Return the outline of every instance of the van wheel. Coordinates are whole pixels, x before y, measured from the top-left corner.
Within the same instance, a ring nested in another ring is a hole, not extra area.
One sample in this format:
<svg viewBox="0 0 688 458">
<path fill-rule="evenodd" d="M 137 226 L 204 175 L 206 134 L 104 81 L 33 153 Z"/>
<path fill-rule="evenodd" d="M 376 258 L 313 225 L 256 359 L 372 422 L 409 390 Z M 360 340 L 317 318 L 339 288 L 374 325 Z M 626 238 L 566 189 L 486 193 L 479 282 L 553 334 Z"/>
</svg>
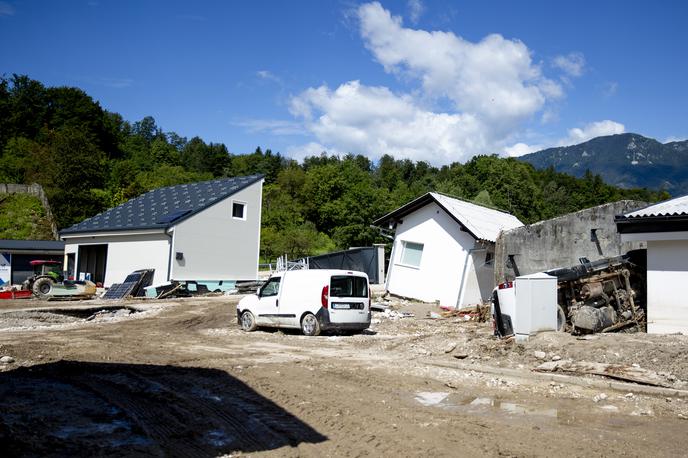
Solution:
<svg viewBox="0 0 688 458">
<path fill-rule="evenodd" d="M 318 336 L 321 332 L 319 323 L 316 317 L 313 314 L 309 313 L 302 318 L 301 323 L 301 329 L 304 335 L 309 336 Z"/>
<path fill-rule="evenodd" d="M 249 311 L 244 311 L 241 316 L 241 328 L 243 331 L 250 332 L 256 330 L 257 327 L 254 315 Z"/>
</svg>

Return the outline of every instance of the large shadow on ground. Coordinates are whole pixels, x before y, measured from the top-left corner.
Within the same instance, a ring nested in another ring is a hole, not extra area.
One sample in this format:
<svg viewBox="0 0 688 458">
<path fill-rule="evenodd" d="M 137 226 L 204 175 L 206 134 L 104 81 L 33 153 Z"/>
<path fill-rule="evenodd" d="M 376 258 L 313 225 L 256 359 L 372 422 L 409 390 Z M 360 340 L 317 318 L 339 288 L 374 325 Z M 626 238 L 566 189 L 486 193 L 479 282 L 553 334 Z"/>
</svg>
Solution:
<svg viewBox="0 0 688 458">
<path fill-rule="evenodd" d="M 306 443 L 317 443 L 327 440 L 325 436 L 232 376 L 221 370 L 152 365 L 117 364 L 68 361 L 52 363 L 0 373 L 0 447 L 4 456 L 212 456 L 232 452 L 257 452 Z"/>
</svg>

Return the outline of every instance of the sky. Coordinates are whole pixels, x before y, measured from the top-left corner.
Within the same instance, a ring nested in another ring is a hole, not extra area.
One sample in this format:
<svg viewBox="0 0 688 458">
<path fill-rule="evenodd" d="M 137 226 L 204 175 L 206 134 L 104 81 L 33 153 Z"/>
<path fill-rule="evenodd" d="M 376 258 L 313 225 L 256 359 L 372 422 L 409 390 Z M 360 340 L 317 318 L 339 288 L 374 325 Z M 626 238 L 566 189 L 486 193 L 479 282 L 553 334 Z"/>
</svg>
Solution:
<svg viewBox="0 0 688 458">
<path fill-rule="evenodd" d="M 76 0 L 65 1 L 0 0 L 0 75 L 25 74 L 49 86 L 75 86 L 84 90 L 109 111 L 118 112 L 131 123 L 152 115 L 161 129 L 226 145 L 233 154 L 251 153 L 257 146 L 297 159 L 327 151 L 332 154 L 363 154 L 375 160 L 385 154 L 438 165 L 467 161 L 476 154 L 520 155 L 548 147 L 576 144 L 600 135 L 634 132 L 663 142 L 688 139 L 688 39 L 684 30 L 688 19 L 688 1 L 511 1 L 404 0 L 372 2 L 342 0 L 246 1 Z"/>
</svg>

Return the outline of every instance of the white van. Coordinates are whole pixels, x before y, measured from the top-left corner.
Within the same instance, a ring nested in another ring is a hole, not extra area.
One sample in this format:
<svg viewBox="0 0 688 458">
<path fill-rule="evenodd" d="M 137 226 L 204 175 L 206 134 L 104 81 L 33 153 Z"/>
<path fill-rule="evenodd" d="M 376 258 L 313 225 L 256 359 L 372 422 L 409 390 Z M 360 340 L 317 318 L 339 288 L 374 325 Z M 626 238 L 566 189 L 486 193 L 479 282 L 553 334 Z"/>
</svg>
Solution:
<svg viewBox="0 0 688 458">
<path fill-rule="evenodd" d="M 273 275 L 255 295 L 245 297 L 237 304 L 237 315 L 238 323 L 244 331 L 254 331 L 258 326 L 292 328 L 300 328 L 305 335 L 315 336 L 326 330 L 338 330 L 361 331 L 369 327 L 371 321 L 369 284 L 367 275 L 363 272 L 339 270 L 315 269 L 280 272 Z"/>
</svg>

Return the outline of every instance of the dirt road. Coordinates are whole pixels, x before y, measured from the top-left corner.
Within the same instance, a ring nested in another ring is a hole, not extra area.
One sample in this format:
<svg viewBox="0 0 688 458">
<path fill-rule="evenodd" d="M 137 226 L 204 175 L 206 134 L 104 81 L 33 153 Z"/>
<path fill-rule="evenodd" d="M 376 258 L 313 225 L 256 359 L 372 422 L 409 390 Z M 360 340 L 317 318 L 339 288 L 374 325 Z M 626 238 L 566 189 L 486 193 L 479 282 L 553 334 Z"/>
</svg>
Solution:
<svg viewBox="0 0 688 458">
<path fill-rule="evenodd" d="M 586 387 L 537 377 L 529 370 L 540 362 L 535 351 L 553 357 L 634 364 L 664 372 L 679 385 L 688 377 L 688 336 L 605 335 L 582 341 L 563 334 L 543 334 L 524 345 L 506 344 L 491 339 L 490 325 L 456 320 L 425 320 L 423 311 L 416 309 L 416 318 L 396 319 L 377 314 L 372 329 L 363 335 L 307 338 L 293 332 L 261 331 L 245 334 L 236 327 L 235 298 L 221 297 L 157 302 L 127 302 L 128 309 L 101 310 L 106 306 L 121 307 L 120 303 L 97 301 L 72 305 L 32 302 L 7 302 L 0 311 L 0 356 L 11 356 L 15 361 L 0 366 L 0 441 L 4 456 L 140 455 L 145 456 L 219 456 L 224 455 L 319 456 L 686 456 L 688 452 L 688 399 L 677 396 L 650 396 L 637 392 Z"/>
</svg>

